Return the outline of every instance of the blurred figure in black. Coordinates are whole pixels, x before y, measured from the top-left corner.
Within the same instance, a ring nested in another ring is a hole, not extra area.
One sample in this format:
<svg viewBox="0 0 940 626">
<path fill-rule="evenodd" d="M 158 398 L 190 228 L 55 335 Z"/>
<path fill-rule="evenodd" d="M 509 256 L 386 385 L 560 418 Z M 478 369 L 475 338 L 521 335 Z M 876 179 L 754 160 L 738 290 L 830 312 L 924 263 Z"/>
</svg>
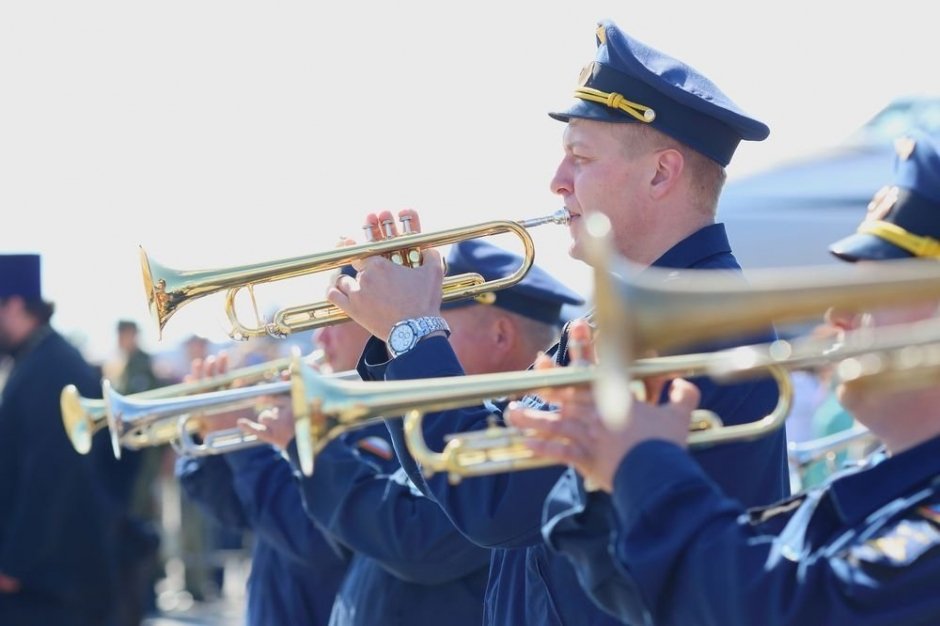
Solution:
<svg viewBox="0 0 940 626">
<path fill-rule="evenodd" d="M 60 407 L 60 393 L 67 384 L 75 384 L 84 397 L 101 397 L 100 372 L 85 361 L 79 351 L 49 325 L 55 307 L 41 296 L 40 257 L 34 254 L 0 255 L 0 353 L 12 356 L 13 364 L 0 398 L 0 596 L 0 624 L 20 626 L 99 626 L 113 624 L 115 589 L 115 543 L 118 506 L 105 477 L 115 477 L 113 456 L 108 467 L 104 466 L 111 454 L 107 440 L 96 437 L 90 456 L 81 456 L 73 447 L 64 429 Z"/>
</svg>

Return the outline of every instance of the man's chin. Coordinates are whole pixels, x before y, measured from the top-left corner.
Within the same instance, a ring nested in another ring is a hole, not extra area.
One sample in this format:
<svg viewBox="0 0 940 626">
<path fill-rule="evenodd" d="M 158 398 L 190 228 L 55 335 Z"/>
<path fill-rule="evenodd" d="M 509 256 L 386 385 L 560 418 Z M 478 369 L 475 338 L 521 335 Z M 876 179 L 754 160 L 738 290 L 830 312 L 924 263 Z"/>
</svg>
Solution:
<svg viewBox="0 0 940 626">
<path fill-rule="evenodd" d="M 572 259 L 579 260 L 583 261 L 582 252 L 581 246 L 577 240 L 572 240 L 569 246 L 568 250 L 568 254 Z"/>
</svg>

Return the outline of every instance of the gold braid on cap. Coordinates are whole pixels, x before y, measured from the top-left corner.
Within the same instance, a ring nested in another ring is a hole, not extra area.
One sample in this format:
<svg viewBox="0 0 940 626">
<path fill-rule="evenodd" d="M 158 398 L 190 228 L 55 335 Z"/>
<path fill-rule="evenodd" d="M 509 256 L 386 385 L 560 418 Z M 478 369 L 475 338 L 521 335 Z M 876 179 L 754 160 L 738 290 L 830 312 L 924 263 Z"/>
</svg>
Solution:
<svg viewBox="0 0 940 626">
<path fill-rule="evenodd" d="M 863 234 L 872 234 L 891 243 L 920 258 L 929 258 L 940 259 L 940 241 L 930 237 L 918 236 L 893 223 L 880 220 L 872 220 L 861 223 L 856 232 Z"/>
<path fill-rule="evenodd" d="M 656 114 L 652 108 L 626 99 L 623 95 L 615 92 L 606 92 L 593 88 L 585 86 L 580 86 L 575 90 L 574 95 L 577 98 L 605 105 L 611 108 L 619 110 L 626 113 L 641 122 L 648 123 L 654 121 Z"/>
</svg>

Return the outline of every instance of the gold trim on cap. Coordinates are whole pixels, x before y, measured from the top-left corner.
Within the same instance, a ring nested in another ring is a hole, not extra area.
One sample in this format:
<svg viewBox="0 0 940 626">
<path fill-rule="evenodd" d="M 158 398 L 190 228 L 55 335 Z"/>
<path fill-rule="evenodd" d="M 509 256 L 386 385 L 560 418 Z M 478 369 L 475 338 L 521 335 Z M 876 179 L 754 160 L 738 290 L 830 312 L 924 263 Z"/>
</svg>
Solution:
<svg viewBox="0 0 940 626">
<path fill-rule="evenodd" d="M 893 223 L 877 220 L 863 222 L 856 232 L 863 234 L 872 234 L 892 244 L 901 248 L 919 258 L 929 258 L 940 259 L 940 241 L 930 237 L 918 236 Z"/>
<path fill-rule="evenodd" d="M 580 99 L 605 105 L 611 108 L 619 110 L 626 113 L 639 121 L 646 123 L 650 123 L 655 120 L 656 114 L 654 109 L 645 105 L 628 100 L 621 94 L 614 92 L 606 92 L 593 88 L 584 86 L 580 86 L 575 91 L 574 96 Z"/>
</svg>

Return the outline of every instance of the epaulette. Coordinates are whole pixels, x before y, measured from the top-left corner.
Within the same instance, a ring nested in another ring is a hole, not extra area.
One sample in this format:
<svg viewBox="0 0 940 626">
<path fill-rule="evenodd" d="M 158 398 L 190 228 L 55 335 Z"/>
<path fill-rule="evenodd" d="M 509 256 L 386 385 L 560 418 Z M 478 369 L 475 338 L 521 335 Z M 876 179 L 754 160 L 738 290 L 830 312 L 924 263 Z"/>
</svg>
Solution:
<svg viewBox="0 0 940 626">
<path fill-rule="evenodd" d="M 746 513 L 749 522 L 754 525 L 764 523 L 779 515 L 787 514 L 800 507 L 806 499 L 806 493 L 800 493 L 782 501 L 766 506 L 749 508 Z"/>
<path fill-rule="evenodd" d="M 903 566 L 911 564 L 922 555 L 940 546 L 940 530 L 936 527 L 940 525 L 935 521 L 928 522 L 918 515 L 913 516 L 909 515 L 886 528 L 876 536 L 853 549 L 853 555 L 858 561 L 884 565 Z M 921 509 L 928 507 L 919 507 L 916 512 L 921 514 Z"/>
</svg>

